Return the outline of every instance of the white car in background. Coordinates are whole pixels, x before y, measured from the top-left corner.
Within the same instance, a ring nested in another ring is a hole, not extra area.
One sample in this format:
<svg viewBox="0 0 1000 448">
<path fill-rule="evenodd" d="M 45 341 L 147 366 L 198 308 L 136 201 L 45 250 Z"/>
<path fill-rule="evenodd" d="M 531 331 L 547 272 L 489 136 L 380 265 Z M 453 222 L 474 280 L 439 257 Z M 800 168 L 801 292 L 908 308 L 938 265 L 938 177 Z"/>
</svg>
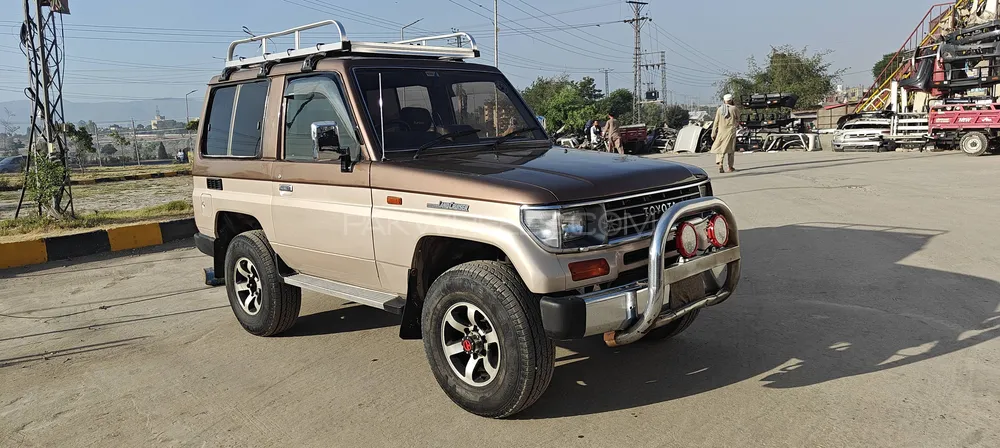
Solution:
<svg viewBox="0 0 1000 448">
<path fill-rule="evenodd" d="M 891 120 L 887 118 L 859 118 L 847 122 L 843 127 L 834 132 L 833 146 L 835 152 L 852 151 L 879 151 L 895 145 L 893 141 L 884 138 L 891 134 Z"/>
</svg>

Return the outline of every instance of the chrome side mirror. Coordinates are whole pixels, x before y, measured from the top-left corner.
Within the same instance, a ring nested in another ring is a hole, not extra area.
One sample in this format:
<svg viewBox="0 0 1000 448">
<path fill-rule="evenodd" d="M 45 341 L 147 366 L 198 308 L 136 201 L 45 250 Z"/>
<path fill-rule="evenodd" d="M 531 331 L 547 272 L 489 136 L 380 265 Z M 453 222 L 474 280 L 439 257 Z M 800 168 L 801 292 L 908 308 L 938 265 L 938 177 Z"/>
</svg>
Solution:
<svg viewBox="0 0 1000 448">
<path fill-rule="evenodd" d="M 345 152 L 340 148 L 339 135 L 339 125 L 333 121 L 322 121 L 311 123 L 311 135 L 313 143 L 313 159 L 318 161 L 320 152 L 331 151 L 342 154 Z"/>
<path fill-rule="evenodd" d="M 353 171 L 353 167 L 357 160 L 352 156 L 350 147 L 341 147 L 339 136 L 340 129 L 338 123 L 333 121 L 322 121 L 311 123 L 311 135 L 313 142 L 313 159 L 318 161 L 321 152 L 328 151 L 337 153 L 341 162 L 341 168 L 342 172 L 349 172 Z"/>
</svg>

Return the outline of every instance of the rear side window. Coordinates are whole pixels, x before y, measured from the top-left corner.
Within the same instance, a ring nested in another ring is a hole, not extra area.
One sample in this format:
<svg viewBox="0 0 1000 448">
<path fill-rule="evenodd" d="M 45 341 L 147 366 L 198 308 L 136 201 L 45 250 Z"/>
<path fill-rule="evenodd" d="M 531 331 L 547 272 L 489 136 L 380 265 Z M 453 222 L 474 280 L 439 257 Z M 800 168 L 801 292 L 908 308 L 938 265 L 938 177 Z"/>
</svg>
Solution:
<svg viewBox="0 0 1000 448">
<path fill-rule="evenodd" d="M 258 81 L 256 82 L 219 88 L 213 92 L 210 102 L 205 143 L 202 152 L 205 156 L 224 157 L 259 157 L 263 125 L 264 110 L 269 81 Z"/>
<path fill-rule="evenodd" d="M 259 152 L 263 127 L 264 109 L 268 87 L 268 83 L 264 81 L 241 85 L 238 91 L 232 133 L 230 155 L 237 157 L 256 157 Z"/>
<path fill-rule="evenodd" d="M 230 86 L 217 89 L 213 93 L 210 102 L 210 109 L 208 119 L 205 144 L 202 151 L 205 156 L 227 156 L 233 108 L 237 86 Z"/>
</svg>

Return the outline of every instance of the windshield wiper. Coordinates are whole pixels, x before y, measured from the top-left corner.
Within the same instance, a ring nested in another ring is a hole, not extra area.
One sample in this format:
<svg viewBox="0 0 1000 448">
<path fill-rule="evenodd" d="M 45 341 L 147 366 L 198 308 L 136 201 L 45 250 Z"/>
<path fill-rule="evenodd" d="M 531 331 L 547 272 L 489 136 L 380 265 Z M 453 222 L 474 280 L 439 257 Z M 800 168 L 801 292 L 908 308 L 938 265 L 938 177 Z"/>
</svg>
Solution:
<svg viewBox="0 0 1000 448">
<path fill-rule="evenodd" d="M 417 149 L 413 156 L 413 159 L 417 159 L 421 151 L 435 146 L 447 140 L 451 140 L 470 135 L 477 134 L 482 131 L 478 129 L 467 129 L 469 130 L 458 131 L 444 134 L 432 140 L 417 148 Z"/>
<path fill-rule="evenodd" d="M 515 130 L 498 139 L 494 142 L 492 147 L 493 151 L 499 150 L 500 145 L 508 141 L 521 134 L 535 131 L 540 129 L 536 126 L 531 127 L 527 127 Z"/>
</svg>

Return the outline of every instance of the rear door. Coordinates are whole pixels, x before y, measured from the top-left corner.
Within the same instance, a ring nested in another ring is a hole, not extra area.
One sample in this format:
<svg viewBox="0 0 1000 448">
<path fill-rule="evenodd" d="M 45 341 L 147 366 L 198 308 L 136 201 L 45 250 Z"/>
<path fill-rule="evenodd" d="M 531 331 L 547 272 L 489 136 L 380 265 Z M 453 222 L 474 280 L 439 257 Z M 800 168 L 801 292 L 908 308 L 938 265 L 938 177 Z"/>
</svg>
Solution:
<svg viewBox="0 0 1000 448">
<path fill-rule="evenodd" d="M 356 164 L 352 172 L 342 172 L 338 153 L 330 151 L 315 151 L 310 126 L 318 122 L 336 122 L 339 128 L 340 147 L 351 149 L 353 155 L 361 151 L 354 120 L 346 104 L 343 84 L 336 74 L 325 73 L 290 78 L 285 85 L 277 161 L 272 171 L 272 217 L 275 235 L 272 244 L 287 264 L 301 273 L 363 287 L 380 288 L 375 264 L 371 220 L 372 203 L 369 180 L 370 162 L 366 161 Z"/>
</svg>

